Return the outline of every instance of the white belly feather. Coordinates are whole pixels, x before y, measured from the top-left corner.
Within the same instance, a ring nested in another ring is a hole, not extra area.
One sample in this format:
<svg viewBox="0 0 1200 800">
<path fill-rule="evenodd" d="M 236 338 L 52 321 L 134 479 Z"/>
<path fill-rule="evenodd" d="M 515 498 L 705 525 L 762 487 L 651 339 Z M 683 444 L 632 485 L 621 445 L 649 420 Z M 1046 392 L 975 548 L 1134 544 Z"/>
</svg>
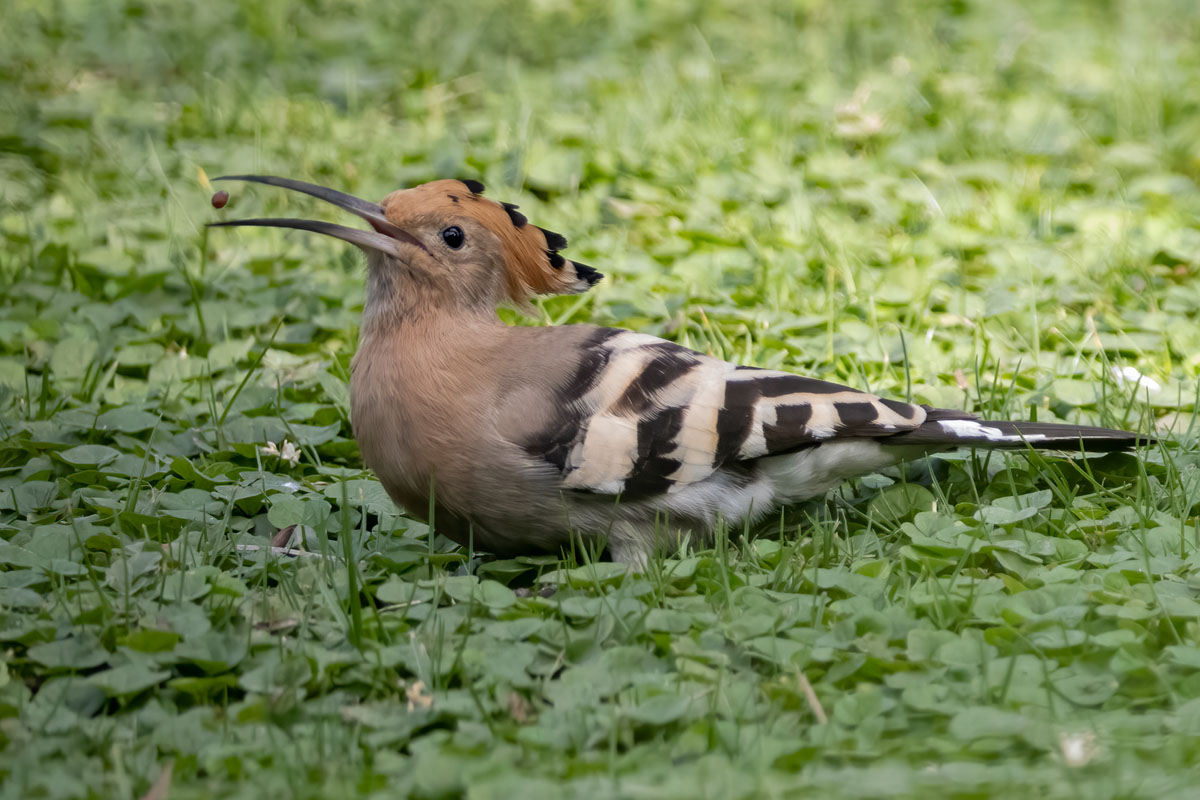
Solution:
<svg viewBox="0 0 1200 800">
<path fill-rule="evenodd" d="M 848 478 L 872 472 L 899 463 L 902 453 L 896 448 L 885 448 L 876 441 L 867 439 L 852 439 L 844 441 L 833 441 L 796 453 L 760 459 L 758 465 L 761 473 L 773 483 L 774 503 L 781 505 L 818 497 Z"/>
</svg>

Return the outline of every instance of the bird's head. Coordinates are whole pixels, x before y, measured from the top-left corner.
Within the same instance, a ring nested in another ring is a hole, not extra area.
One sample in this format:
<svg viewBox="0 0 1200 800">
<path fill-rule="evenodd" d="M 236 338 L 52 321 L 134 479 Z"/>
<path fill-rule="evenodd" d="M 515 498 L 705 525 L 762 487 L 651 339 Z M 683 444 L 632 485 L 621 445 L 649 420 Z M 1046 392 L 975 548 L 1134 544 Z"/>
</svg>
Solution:
<svg viewBox="0 0 1200 800">
<path fill-rule="evenodd" d="M 237 175 L 217 179 L 250 181 L 290 189 L 317 197 L 363 218 L 373 230 L 364 230 L 315 220 L 274 218 L 224 221 L 212 226 L 258 226 L 292 228 L 329 235 L 355 245 L 366 253 L 369 267 L 367 308 L 382 312 L 425 307 L 477 311 L 490 310 L 507 301 L 523 308 L 532 295 L 584 293 L 604 276 L 587 265 L 565 259 L 559 252 L 567 246 L 565 237 L 530 224 L 515 205 L 491 201 L 483 196 L 484 185 L 472 180 L 438 180 L 391 193 L 379 204 L 309 183 L 271 176 Z"/>
</svg>

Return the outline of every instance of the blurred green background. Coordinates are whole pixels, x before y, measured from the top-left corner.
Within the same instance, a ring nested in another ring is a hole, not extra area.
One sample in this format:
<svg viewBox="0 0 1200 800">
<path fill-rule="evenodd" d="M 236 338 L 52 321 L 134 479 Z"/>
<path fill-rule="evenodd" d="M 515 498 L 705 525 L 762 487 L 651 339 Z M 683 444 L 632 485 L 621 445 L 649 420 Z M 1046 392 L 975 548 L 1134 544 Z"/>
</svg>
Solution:
<svg viewBox="0 0 1200 800">
<path fill-rule="evenodd" d="M 909 333 L 915 381 L 938 386 L 949 368 L 974 369 L 982 336 L 993 337 L 991 358 L 1020 354 L 1052 368 L 1045 350 L 1086 351 L 1111 335 L 1120 351 L 1150 360 L 1160 380 L 1196 370 L 1200 331 L 1189 320 L 1156 315 L 1165 304 L 1194 315 L 1198 149 L 1197 18 L 1190 3 L 755 3 L 340 4 L 336 3 L 17 3 L 3 31 L 3 192 L 9 275 L 61 257 L 118 277 L 171 264 L 197 271 L 197 232 L 214 217 L 196 173 L 269 172 L 319 181 L 369 197 L 439 176 L 476 176 L 545 225 L 570 233 L 578 257 L 601 264 L 614 276 L 585 317 L 646 328 L 695 323 L 690 302 L 718 304 L 750 329 L 749 356 L 760 326 L 781 328 L 795 360 L 819 371 L 847 353 L 898 358 L 900 331 Z M 266 282 L 275 286 L 337 263 L 348 303 L 358 298 L 356 256 L 333 243 L 292 236 L 262 246 L 294 257 Z M 229 216 L 295 201 L 234 186 Z M 281 306 L 233 284 L 205 285 L 203 297 Z M 248 240 L 224 235 L 212 243 L 220 269 L 230 269 Z M 849 316 L 832 331 L 818 329 L 839 315 Z"/>
<path fill-rule="evenodd" d="M 381 2 L 99 2 L 6 0 L 0 32 L 0 639 L 0 797 L 134 797 L 171 784 L 171 797 L 255 796 L 589 797 L 1184 796 L 1200 762 L 1200 532 L 1194 426 L 1200 364 L 1200 9 L 1194 2 L 834 2 Z M 775 526 L 778 536 L 679 554 L 639 578 L 558 559 L 477 560 L 393 512 L 350 440 L 345 382 L 362 302 L 361 256 L 337 242 L 280 231 L 204 231 L 204 223 L 234 216 L 331 214 L 309 199 L 237 183 L 225 211 L 210 208 L 208 177 L 249 171 L 302 178 L 370 198 L 432 178 L 469 177 L 571 241 L 570 254 L 609 276 L 588 296 L 546 300 L 529 324 L 589 321 L 652 332 L 740 362 L 802 371 L 883 393 L 993 415 L 1095 422 L 1177 434 L 1172 449 L 1084 463 L 946 457 L 933 487 L 877 475 Z M 300 524 L 319 559 L 277 560 L 260 549 L 286 524 Z M 286 440 L 300 446 L 298 464 L 263 451 Z M 554 597 L 517 595 L 539 575 Z"/>
</svg>

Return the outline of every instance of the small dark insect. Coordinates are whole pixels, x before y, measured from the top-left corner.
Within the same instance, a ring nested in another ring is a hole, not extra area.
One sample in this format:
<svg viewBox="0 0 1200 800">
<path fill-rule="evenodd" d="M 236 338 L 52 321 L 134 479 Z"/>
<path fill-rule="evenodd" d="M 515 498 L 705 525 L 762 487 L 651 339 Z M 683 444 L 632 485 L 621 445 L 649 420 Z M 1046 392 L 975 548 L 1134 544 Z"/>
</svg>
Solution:
<svg viewBox="0 0 1200 800">
<path fill-rule="evenodd" d="M 215 192 L 211 199 L 211 203 L 214 208 L 221 209 L 226 205 L 229 199 L 229 193 L 223 190 Z"/>
</svg>

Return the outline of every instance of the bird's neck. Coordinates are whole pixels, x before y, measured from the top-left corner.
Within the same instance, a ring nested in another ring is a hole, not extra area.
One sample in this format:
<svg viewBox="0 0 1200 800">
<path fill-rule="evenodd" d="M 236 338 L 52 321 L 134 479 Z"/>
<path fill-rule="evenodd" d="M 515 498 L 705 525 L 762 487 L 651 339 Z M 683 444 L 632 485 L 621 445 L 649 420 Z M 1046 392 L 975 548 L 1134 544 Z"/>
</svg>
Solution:
<svg viewBox="0 0 1200 800">
<path fill-rule="evenodd" d="M 362 324 L 361 328 L 364 338 L 370 336 L 421 335 L 433 328 L 459 327 L 474 328 L 483 325 L 501 325 L 492 302 L 481 302 L 482 298 L 465 297 L 454 291 L 452 286 L 439 285 L 421 272 L 374 268 L 373 264 L 368 272 Z"/>
</svg>

